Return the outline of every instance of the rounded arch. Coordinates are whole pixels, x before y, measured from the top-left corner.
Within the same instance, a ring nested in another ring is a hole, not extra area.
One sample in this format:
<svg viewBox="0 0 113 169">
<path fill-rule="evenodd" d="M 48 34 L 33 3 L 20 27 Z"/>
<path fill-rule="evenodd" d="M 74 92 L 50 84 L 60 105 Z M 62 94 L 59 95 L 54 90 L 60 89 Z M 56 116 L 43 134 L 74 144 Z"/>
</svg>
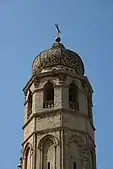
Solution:
<svg viewBox="0 0 113 169">
<path fill-rule="evenodd" d="M 69 84 L 69 107 L 71 108 L 78 109 L 79 108 L 78 99 L 78 88 L 76 84 L 72 82 L 73 83 Z"/>
<path fill-rule="evenodd" d="M 92 148 L 90 152 L 91 154 L 91 168 L 94 169 L 95 169 L 95 157 L 94 150 Z"/>
<path fill-rule="evenodd" d="M 56 85 L 55 81 L 50 79 L 50 80 L 45 81 L 43 85 L 43 89 L 47 83 L 52 83 L 54 88 Z"/>
<path fill-rule="evenodd" d="M 44 136 L 39 142 L 38 147 L 38 149 L 42 150 L 40 149 L 42 148 L 44 143 L 46 142 L 44 141 L 51 140 L 56 148 L 57 144 L 58 146 L 58 139 L 52 135 L 48 135 Z"/>
<path fill-rule="evenodd" d="M 33 149 L 32 144 L 28 142 L 25 146 L 24 150 L 23 151 L 23 156 L 25 159 L 28 152 L 29 149 L 29 151 L 33 151 Z"/>
<path fill-rule="evenodd" d="M 52 82 L 48 81 L 44 86 L 43 91 L 43 108 L 53 107 L 54 105 L 54 84 Z"/>
<path fill-rule="evenodd" d="M 72 83 L 69 85 L 69 101 L 76 102 L 77 101 L 78 93 L 78 88 L 76 84 Z"/>
<path fill-rule="evenodd" d="M 23 169 L 30 169 L 32 164 L 32 157 L 33 149 L 31 143 L 27 143 L 25 146 L 24 150 L 23 151 Z"/>
<path fill-rule="evenodd" d="M 28 110 L 27 117 L 28 119 L 31 114 L 32 112 L 32 101 L 33 97 L 32 99 L 32 94 L 31 90 L 29 90 L 28 99 Z"/>
<path fill-rule="evenodd" d="M 71 136 L 68 141 L 67 146 L 67 150 L 68 154 L 67 152 L 68 156 L 67 155 L 68 159 L 66 163 L 66 165 L 69 167 L 67 168 L 72 168 L 73 165 L 73 169 L 76 169 L 76 166 L 80 165 L 78 164 L 78 160 L 80 156 L 81 144 L 80 140 L 77 135 L 73 135 L 75 136 Z"/>
<path fill-rule="evenodd" d="M 83 142 L 83 141 L 81 137 L 76 135 L 72 135 L 69 139 L 67 145 L 68 146 L 72 143 L 74 143 L 79 146 L 81 146 Z"/>
</svg>

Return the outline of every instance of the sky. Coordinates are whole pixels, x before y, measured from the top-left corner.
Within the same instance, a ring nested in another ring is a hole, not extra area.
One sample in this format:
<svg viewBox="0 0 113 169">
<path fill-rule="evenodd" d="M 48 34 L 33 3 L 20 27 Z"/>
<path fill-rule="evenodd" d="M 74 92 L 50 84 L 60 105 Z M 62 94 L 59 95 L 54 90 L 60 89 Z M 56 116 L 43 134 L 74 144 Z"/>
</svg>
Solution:
<svg viewBox="0 0 113 169">
<path fill-rule="evenodd" d="M 94 89 L 93 100 L 93 110 L 94 122 L 96 129 L 95 135 L 97 159 L 97 169 L 113 169 L 113 73 L 113 0 L 34 0 L 0 0 L 0 82 L 1 80 L 0 87 L 1 91 L 0 98 L 0 120 L 1 118 L 0 127 L 0 169 L 13 169 L 17 168 L 21 152 L 22 131 L 24 108 L 24 95 L 22 90 L 31 75 L 31 68 L 32 62 L 36 55 L 40 53 L 43 50 L 50 48 L 54 42 L 56 36 L 56 32 L 54 24 L 58 23 L 62 32 L 61 36 L 62 42 L 66 47 L 76 51 L 80 55 L 84 62 L 85 68 L 85 74 L 89 79 Z"/>
</svg>

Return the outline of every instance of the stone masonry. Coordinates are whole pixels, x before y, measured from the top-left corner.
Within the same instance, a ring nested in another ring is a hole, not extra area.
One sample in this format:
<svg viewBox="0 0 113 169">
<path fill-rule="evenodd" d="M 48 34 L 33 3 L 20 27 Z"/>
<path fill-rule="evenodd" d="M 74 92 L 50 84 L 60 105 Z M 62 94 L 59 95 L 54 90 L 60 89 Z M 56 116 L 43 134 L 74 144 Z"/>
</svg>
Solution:
<svg viewBox="0 0 113 169">
<path fill-rule="evenodd" d="M 30 79 L 26 85 L 23 90 L 25 95 L 24 112 L 23 138 L 22 149 L 22 169 L 88 169 L 96 169 L 96 161 L 95 148 L 94 133 L 95 129 L 93 124 L 92 105 L 92 96 L 93 90 L 90 83 L 87 78 L 84 74 L 84 66 L 82 61 L 79 55 L 71 50 L 65 49 L 64 45 L 60 43 L 55 43 L 51 48 L 43 52 L 38 56 L 37 56 L 33 62 L 32 69 L 32 75 Z M 69 85 L 72 84 L 72 87 Z"/>
</svg>

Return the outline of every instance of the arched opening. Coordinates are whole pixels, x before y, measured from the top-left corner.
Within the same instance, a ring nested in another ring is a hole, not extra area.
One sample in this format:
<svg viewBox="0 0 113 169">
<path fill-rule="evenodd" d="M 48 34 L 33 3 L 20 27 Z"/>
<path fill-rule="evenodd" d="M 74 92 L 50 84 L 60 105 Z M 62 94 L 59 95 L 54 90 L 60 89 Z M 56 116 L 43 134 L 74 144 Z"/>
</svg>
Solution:
<svg viewBox="0 0 113 169">
<path fill-rule="evenodd" d="M 25 165 L 24 169 L 30 169 L 31 168 L 31 164 L 30 153 L 30 147 L 28 147 L 25 154 Z"/>
<path fill-rule="evenodd" d="M 80 151 L 79 147 L 76 142 L 77 141 L 72 141 L 68 146 L 68 159 L 66 163 L 67 163 L 68 168 L 77 169 L 79 164 L 79 162 L 80 158 L 79 160 L 80 156 L 79 151 Z"/>
<path fill-rule="evenodd" d="M 76 169 L 76 162 L 74 160 L 73 165 L 73 169 Z"/>
<path fill-rule="evenodd" d="M 56 163 L 57 151 L 57 147 L 59 143 L 58 139 L 52 135 L 46 135 L 39 141 L 38 148 L 40 151 L 40 158 L 41 156 L 40 161 L 40 168 L 43 169 L 51 169 L 56 168 Z"/>
<path fill-rule="evenodd" d="M 32 154 L 33 156 L 33 151 L 32 144 L 28 142 L 25 146 L 23 150 L 23 156 L 22 160 L 23 158 L 22 163 L 22 169 L 31 169 L 32 167 L 33 162 L 32 164 L 33 160 L 32 156 L 33 158 Z"/>
<path fill-rule="evenodd" d="M 92 150 L 91 152 L 91 169 L 95 169 L 94 164 L 94 156 Z"/>
<path fill-rule="evenodd" d="M 56 167 L 54 167 L 55 159 L 55 148 L 52 140 L 50 139 L 46 140 L 43 144 L 42 151 L 42 168 L 45 169 L 51 169 Z"/>
<path fill-rule="evenodd" d="M 32 113 L 32 92 L 30 90 L 28 97 L 28 109 L 27 118 L 29 118 L 29 117 Z"/>
<path fill-rule="evenodd" d="M 43 96 L 43 108 L 54 107 L 54 88 L 53 83 L 49 82 L 47 82 L 44 87 Z"/>
<path fill-rule="evenodd" d="M 91 94 L 89 94 L 87 98 L 88 110 L 88 116 L 91 121 L 92 121 L 92 101 Z"/>
<path fill-rule="evenodd" d="M 79 109 L 78 100 L 78 90 L 77 86 L 73 83 L 69 85 L 69 107 L 77 110 Z"/>
</svg>

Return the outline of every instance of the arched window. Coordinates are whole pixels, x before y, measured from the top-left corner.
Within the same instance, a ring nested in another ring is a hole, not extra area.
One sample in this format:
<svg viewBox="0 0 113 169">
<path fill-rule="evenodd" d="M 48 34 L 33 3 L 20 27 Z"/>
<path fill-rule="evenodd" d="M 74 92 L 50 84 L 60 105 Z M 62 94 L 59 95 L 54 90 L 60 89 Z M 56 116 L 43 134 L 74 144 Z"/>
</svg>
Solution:
<svg viewBox="0 0 113 169">
<path fill-rule="evenodd" d="M 54 88 L 53 83 L 49 82 L 47 82 L 44 87 L 44 89 L 43 93 L 44 91 L 43 95 L 44 93 L 43 98 L 43 108 L 53 107 L 54 105 Z"/>
<path fill-rule="evenodd" d="M 40 150 L 40 154 L 39 156 L 43 157 L 39 160 L 41 160 L 40 163 L 40 169 L 53 169 L 57 168 L 56 165 L 57 155 L 56 157 L 57 153 L 56 155 L 57 151 L 56 152 L 57 148 L 59 142 L 57 138 L 52 135 L 46 135 L 39 141 L 38 148 Z"/>
<path fill-rule="evenodd" d="M 95 169 L 94 166 L 94 158 L 92 150 L 91 152 L 91 167 L 92 165 L 91 169 Z"/>
<path fill-rule="evenodd" d="M 73 162 L 73 169 L 76 169 L 76 162 Z"/>
<path fill-rule="evenodd" d="M 77 86 L 73 83 L 69 85 L 69 107 L 75 109 L 79 110 L 77 109 L 79 108 L 78 101 L 78 90 Z"/>
<path fill-rule="evenodd" d="M 33 151 L 32 144 L 28 142 L 24 148 L 23 150 L 23 154 L 22 157 L 23 155 L 22 160 L 22 169 L 31 169 L 32 168 L 33 160 Z"/>
<path fill-rule="evenodd" d="M 30 148 L 28 146 L 25 156 L 25 165 L 24 169 L 30 169 L 31 165 L 30 150 Z"/>
<path fill-rule="evenodd" d="M 88 110 L 88 116 L 90 119 L 91 121 L 92 119 L 92 100 L 90 92 L 87 98 Z"/>
<path fill-rule="evenodd" d="M 29 117 L 32 113 L 32 92 L 30 90 L 28 97 L 28 111 L 27 118 L 29 118 Z"/>
</svg>

